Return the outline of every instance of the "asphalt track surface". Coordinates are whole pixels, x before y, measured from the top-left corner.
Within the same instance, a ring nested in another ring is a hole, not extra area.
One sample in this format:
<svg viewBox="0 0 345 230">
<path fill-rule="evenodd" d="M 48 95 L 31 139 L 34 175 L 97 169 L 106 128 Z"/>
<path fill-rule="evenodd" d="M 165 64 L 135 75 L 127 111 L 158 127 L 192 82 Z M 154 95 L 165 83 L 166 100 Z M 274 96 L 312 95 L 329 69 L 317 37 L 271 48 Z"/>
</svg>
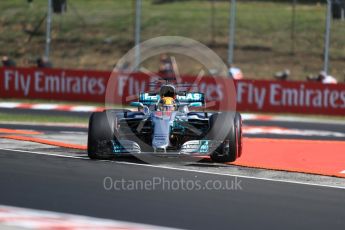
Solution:
<svg viewBox="0 0 345 230">
<path fill-rule="evenodd" d="M 227 175 L 218 175 L 209 173 L 153 167 L 128 162 L 104 161 L 94 161 L 86 158 L 78 159 L 33 154 L 0 149 L 0 204 L 75 214 L 171 227 L 191 229 L 345 229 L 345 190 L 337 188 L 263 180 Z M 178 180 L 193 181 L 201 185 L 201 189 L 188 189 L 179 183 L 177 189 L 163 187 L 161 183 L 153 189 L 136 189 L 132 190 L 124 187 L 109 189 L 109 182 L 104 188 L 104 181 L 107 177 L 114 181 L 126 181 L 125 186 L 131 181 L 152 181 L 156 178 L 170 182 Z M 331 131 L 344 132 L 345 125 L 333 124 L 299 122 L 262 121 L 249 121 L 245 123 L 258 126 L 281 126 Z M 86 128 L 75 128 L 25 125 L 1 124 L 0 128 L 29 129 L 54 133 L 62 131 L 85 132 Z M 209 181 L 221 181 L 222 185 L 237 182 L 241 186 L 224 189 L 206 189 L 205 185 Z M 49 154 L 49 150 L 41 149 L 42 153 Z M 315 137 L 320 138 L 332 139 L 332 137 Z M 66 149 L 60 149 L 66 152 L 71 151 Z"/>
<path fill-rule="evenodd" d="M 209 180 L 222 180 L 235 181 L 235 177 L 171 170 L 111 162 L 61 158 L 50 156 L 39 156 L 27 153 L 18 153 L 10 151 L 1 150 L 0 156 L 1 160 L 0 174 L 1 188 L 0 204 L 76 214 L 172 227 L 192 229 L 315 229 L 344 229 L 345 211 L 345 190 L 332 188 L 267 181 L 261 181 L 253 179 L 237 178 L 241 182 L 237 190 L 213 191 L 208 190 L 190 191 L 181 188 L 175 191 L 161 188 L 149 191 L 141 190 L 128 191 L 124 190 L 118 191 L 114 189 L 108 190 L 104 188 L 104 178 L 109 177 L 115 180 L 151 180 L 155 177 L 160 177 L 170 181 L 184 178 L 185 181 L 198 179 L 202 185 Z"/>
</svg>

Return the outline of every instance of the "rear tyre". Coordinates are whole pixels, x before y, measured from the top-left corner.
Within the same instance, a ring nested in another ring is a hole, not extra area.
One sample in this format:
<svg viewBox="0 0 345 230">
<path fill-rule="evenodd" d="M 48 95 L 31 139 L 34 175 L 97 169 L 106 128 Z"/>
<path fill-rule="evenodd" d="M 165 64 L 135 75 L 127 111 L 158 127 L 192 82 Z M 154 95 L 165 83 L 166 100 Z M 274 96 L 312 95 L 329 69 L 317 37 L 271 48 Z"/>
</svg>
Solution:
<svg viewBox="0 0 345 230">
<path fill-rule="evenodd" d="M 242 154 L 242 119 L 240 113 L 236 112 L 234 120 L 235 122 L 236 131 L 237 139 L 238 151 L 237 155 L 238 159 Z"/>
<path fill-rule="evenodd" d="M 231 162 L 235 161 L 238 156 L 238 133 L 236 130 L 236 126 L 234 116 L 234 114 L 227 113 L 219 114 L 213 114 L 210 118 L 209 122 L 210 126 L 209 139 L 214 140 L 221 141 L 221 143 L 213 152 L 210 156 L 212 161 L 220 163 Z"/>
<path fill-rule="evenodd" d="M 115 139 L 114 132 L 116 118 L 115 114 L 111 113 L 101 112 L 96 112 L 91 115 L 89 120 L 88 139 L 87 151 L 90 159 L 108 159 L 112 157 L 111 148 L 111 141 Z"/>
</svg>

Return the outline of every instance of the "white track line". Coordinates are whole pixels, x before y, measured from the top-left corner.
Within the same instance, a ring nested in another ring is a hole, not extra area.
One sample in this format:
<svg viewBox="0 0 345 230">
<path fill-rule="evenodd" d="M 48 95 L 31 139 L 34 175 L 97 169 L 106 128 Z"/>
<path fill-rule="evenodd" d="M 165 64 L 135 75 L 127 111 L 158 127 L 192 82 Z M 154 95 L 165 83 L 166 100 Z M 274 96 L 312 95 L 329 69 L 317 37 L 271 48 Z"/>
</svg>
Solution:
<svg viewBox="0 0 345 230">
<path fill-rule="evenodd" d="M 80 159 L 89 160 L 89 158 L 76 156 L 70 156 L 61 154 L 49 153 L 38 152 L 22 150 L 10 149 L 4 148 L 0 148 L 0 150 L 11 151 L 15 152 L 30 153 L 38 155 L 53 156 L 67 158 Z"/>
<path fill-rule="evenodd" d="M 19 106 L 20 105 L 22 104 L 18 102 L 0 102 L 0 108 L 15 108 Z"/>
<path fill-rule="evenodd" d="M 92 112 L 97 110 L 99 108 L 95 106 L 72 106 L 69 110 L 69 111 L 78 112 Z"/>
<path fill-rule="evenodd" d="M 33 104 L 31 108 L 31 109 L 38 110 L 56 110 L 58 107 L 58 105 L 54 104 Z"/>
<path fill-rule="evenodd" d="M 116 162 L 122 164 L 135 165 L 139 165 L 147 167 L 157 168 L 173 170 L 182 171 L 193 172 L 207 174 L 223 176 L 227 176 L 243 178 L 250 179 L 268 181 L 274 182 L 289 183 L 295 184 L 306 185 L 324 187 L 332 188 L 345 189 L 345 178 L 344 181 L 344 186 L 327 185 L 319 184 L 304 182 L 295 181 L 266 178 L 250 176 L 241 175 L 212 172 L 202 171 L 190 169 L 177 168 L 168 166 L 162 166 L 152 165 L 140 164 L 129 162 Z M 290 173 L 292 172 L 288 172 L 286 173 Z M 319 175 L 314 175 L 317 176 Z"/>
<path fill-rule="evenodd" d="M 143 164 L 128 162 L 124 162 L 105 160 L 100 160 L 98 161 L 105 162 L 110 162 L 120 164 L 133 165 L 138 166 L 155 168 L 172 170 L 190 172 L 206 174 L 212 175 L 225 176 L 236 177 L 257 180 L 268 181 L 273 182 L 288 183 L 301 185 L 305 185 L 323 187 L 340 189 L 344 189 L 345 191 L 345 182 L 343 186 L 328 185 L 303 182 L 288 180 L 276 179 L 259 177 L 249 176 L 243 175 L 231 174 L 212 172 L 202 171 L 191 169 L 178 168 L 167 166 L 151 165 L 147 164 Z M 22 150 L 16 150 L 12 149 L 0 148 L 0 150 L 11 151 L 15 152 L 30 153 L 39 155 L 52 156 L 67 158 L 78 159 L 89 160 L 89 159 L 85 157 L 71 156 L 60 154 L 53 154 L 47 153 L 37 152 Z"/>
</svg>

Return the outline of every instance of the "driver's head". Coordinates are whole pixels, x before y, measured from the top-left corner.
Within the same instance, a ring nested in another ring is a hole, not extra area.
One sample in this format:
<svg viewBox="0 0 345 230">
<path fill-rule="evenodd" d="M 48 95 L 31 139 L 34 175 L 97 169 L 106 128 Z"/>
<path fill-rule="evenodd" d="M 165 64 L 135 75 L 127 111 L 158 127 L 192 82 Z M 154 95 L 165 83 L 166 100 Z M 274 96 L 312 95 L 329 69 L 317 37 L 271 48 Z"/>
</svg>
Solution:
<svg viewBox="0 0 345 230">
<path fill-rule="evenodd" d="M 161 98 L 168 97 L 175 98 L 176 96 L 175 87 L 171 85 L 163 85 L 162 87 L 161 85 L 160 92 L 160 96 Z"/>
<path fill-rule="evenodd" d="M 174 104 L 174 98 L 170 97 L 163 97 L 162 100 L 162 104 L 165 106 L 173 106 Z"/>
<path fill-rule="evenodd" d="M 170 97 L 163 97 L 160 102 L 160 110 L 163 111 L 174 111 L 175 109 L 175 102 L 174 98 Z"/>
</svg>

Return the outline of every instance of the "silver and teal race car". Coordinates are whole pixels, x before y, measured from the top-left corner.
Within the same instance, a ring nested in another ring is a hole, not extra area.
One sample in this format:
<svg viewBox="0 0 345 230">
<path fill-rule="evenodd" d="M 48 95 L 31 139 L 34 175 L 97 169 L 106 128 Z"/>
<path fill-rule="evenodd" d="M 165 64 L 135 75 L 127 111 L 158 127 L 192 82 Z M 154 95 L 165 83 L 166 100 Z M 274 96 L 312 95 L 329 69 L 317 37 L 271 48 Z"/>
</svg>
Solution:
<svg viewBox="0 0 345 230">
<path fill-rule="evenodd" d="M 124 110 L 106 110 L 102 112 L 96 112 L 92 114 L 89 121 L 88 140 L 88 156 L 92 159 L 105 159 L 114 158 L 122 156 L 145 154 L 173 156 L 209 156 L 215 162 L 230 162 L 234 161 L 241 156 L 242 148 L 242 124 L 241 115 L 236 112 L 218 112 L 204 111 L 205 99 L 203 93 L 197 92 L 177 91 L 176 86 L 167 82 L 159 86 L 158 92 L 146 92 L 140 93 L 138 101 L 129 103 L 130 105 L 136 107 L 138 111 Z"/>
</svg>

